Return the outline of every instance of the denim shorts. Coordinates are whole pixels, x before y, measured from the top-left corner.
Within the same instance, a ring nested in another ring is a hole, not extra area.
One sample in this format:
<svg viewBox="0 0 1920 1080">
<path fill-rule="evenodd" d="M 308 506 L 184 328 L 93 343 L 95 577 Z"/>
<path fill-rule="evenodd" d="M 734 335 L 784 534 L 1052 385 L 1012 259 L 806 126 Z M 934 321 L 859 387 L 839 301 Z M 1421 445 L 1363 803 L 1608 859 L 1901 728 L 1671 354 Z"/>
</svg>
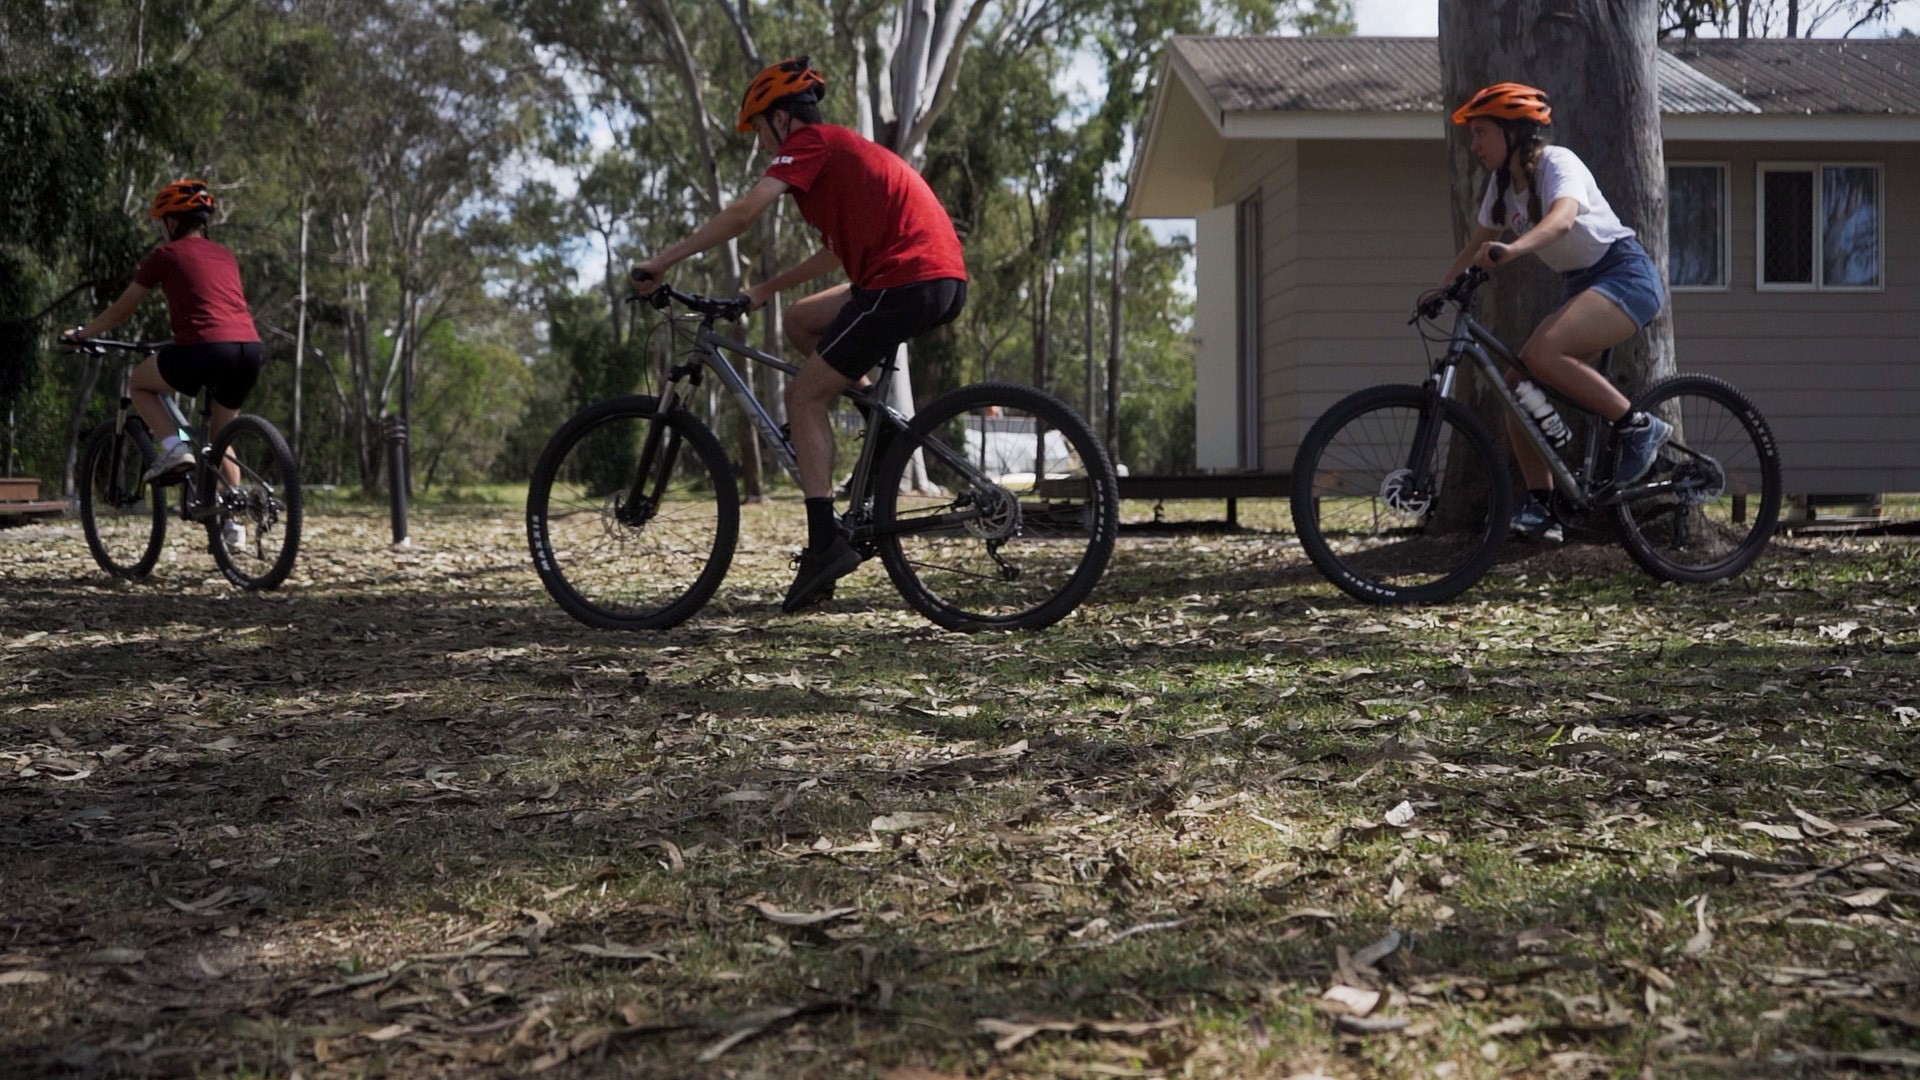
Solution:
<svg viewBox="0 0 1920 1080">
<path fill-rule="evenodd" d="M 1651 322 L 1667 304 L 1667 295 L 1663 280 L 1651 257 L 1634 237 L 1627 237 L 1614 242 L 1596 263 L 1588 268 L 1563 273 L 1568 299 L 1590 288 L 1610 299 L 1642 328 Z"/>
</svg>

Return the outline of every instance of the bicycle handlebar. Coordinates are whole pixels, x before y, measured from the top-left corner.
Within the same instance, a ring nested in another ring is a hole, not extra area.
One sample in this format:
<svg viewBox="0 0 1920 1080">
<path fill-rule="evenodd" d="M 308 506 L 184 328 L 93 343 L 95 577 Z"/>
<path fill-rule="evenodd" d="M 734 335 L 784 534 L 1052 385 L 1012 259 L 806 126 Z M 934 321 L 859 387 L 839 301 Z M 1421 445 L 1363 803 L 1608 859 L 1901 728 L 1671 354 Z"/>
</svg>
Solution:
<svg viewBox="0 0 1920 1080">
<path fill-rule="evenodd" d="M 1490 279 L 1490 273 L 1478 267 L 1470 267 L 1463 272 L 1447 287 L 1424 294 L 1418 302 L 1414 314 L 1408 321 L 1410 325 L 1422 318 L 1431 319 L 1438 317 L 1447 303 L 1452 302 L 1464 306 L 1470 303 L 1477 288 Z"/>
<path fill-rule="evenodd" d="M 100 355 L 110 350 L 137 352 L 151 352 L 173 343 L 169 340 L 143 341 L 124 341 L 100 338 L 80 339 L 63 337 L 59 339 L 59 346 L 68 351 Z"/>
<path fill-rule="evenodd" d="M 737 321 L 748 313 L 751 301 L 743 295 L 723 298 L 685 293 L 662 281 L 652 293 L 634 298 L 649 303 L 658 310 L 665 310 L 672 301 L 708 317 Z M 635 267 L 628 276 L 635 283 L 643 283 L 654 280 L 654 275 Z"/>
</svg>

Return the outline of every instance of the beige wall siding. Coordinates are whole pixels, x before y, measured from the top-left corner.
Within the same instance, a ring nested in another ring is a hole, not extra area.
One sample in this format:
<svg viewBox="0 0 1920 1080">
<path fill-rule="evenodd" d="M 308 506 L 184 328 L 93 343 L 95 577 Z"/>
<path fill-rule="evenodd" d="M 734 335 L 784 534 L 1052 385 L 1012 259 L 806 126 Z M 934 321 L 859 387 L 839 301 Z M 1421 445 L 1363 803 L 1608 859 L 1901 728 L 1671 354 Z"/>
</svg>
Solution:
<svg viewBox="0 0 1920 1080">
<path fill-rule="evenodd" d="M 1195 250 L 1196 290 L 1195 407 L 1200 421 L 1196 426 L 1196 465 L 1202 469 L 1232 468 L 1238 461 L 1237 427 L 1213 418 L 1236 416 L 1236 340 L 1235 307 L 1237 268 L 1235 253 L 1235 207 L 1230 204 L 1202 213 L 1196 220 Z"/>
<path fill-rule="evenodd" d="M 1425 377 L 1425 352 L 1406 319 L 1419 293 L 1434 286 L 1457 250 L 1452 241 L 1445 145 L 1437 141 L 1304 141 L 1299 144 L 1300 222 L 1297 244 L 1296 317 L 1290 355 L 1268 354 L 1269 366 L 1291 365 L 1288 398 L 1274 401 L 1266 454 L 1274 469 L 1287 469 L 1306 430 L 1329 405 L 1353 390 L 1382 383 L 1416 383 Z"/>
<path fill-rule="evenodd" d="M 1749 393 L 1770 419 L 1781 446 L 1790 495 L 1920 490 L 1920 202 L 1905 196 L 1920 189 L 1920 146 L 1877 144 L 1772 144 L 1674 143 L 1667 148 L 1670 160 L 1729 164 L 1731 254 L 1729 287 L 1723 291 L 1674 293 L 1675 328 L 1680 370 L 1720 375 Z M 1236 146 L 1220 172 L 1215 195 L 1227 205 L 1259 188 L 1265 215 L 1262 466 L 1286 470 L 1306 429 L 1332 402 L 1355 389 L 1384 382 L 1416 383 L 1423 377 L 1425 352 L 1406 318 L 1418 293 L 1434 285 L 1453 254 L 1445 148 L 1440 142 L 1352 141 Z M 1761 160 L 1883 164 L 1885 290 L 1876 292 L 1762 292 L 1755 287 L 1755 166 Z"/>
<path fill-rule="evenodd" d="M 1293 398 L 1294 365 L 1285 360 L 1294 352 L 1298 305 L 1296 294 L 1297 238 L 1300 225 L 1299 166 L 1298 145 L 1290 140 L 1255 144 L 1237 143 L 1228 151 L 1216 179 L 1215 202 L 1229 207 L 1257 194 L 1261 200 L 1260 362 L 1260 458 L 1255 467 L 1265 470 L 1285 470 L 1292 457 L 1276 458 L 1272 447 L 1282 424 L 1280 417 L 1285 402 Z M 1231 421 L 1237 434 L 1238 414 L 1223 418 L 1203 412 L 1198 416 L 1199 427 Z M 1238 454 L 1231 460 L 1201 460 L 1202 468 L 1239 468 Z"/>
<path fill-rule="evenodd" d="M 1678 368 L 1722 376 L 1743 389 L 1768 417 L 1781 446 L 1786 491 L 1796 495 L 1920 490 L 1920 209 L 1911 194 L 1920 190 L 1920 146 L 1909 144 L 1743 144 L 1674 142 L 1667 147 L 1669 160 L 1729 165 L 1731 258 L 1729 288 L 1719 292 L 1676 291 L 1673 298 Z M 1756 167 L 1759 162 L 1872 163 L 1882 164 L 1885 289 L 1877 292 L 1781 292 L 1756 289 Z"/>
</svg>

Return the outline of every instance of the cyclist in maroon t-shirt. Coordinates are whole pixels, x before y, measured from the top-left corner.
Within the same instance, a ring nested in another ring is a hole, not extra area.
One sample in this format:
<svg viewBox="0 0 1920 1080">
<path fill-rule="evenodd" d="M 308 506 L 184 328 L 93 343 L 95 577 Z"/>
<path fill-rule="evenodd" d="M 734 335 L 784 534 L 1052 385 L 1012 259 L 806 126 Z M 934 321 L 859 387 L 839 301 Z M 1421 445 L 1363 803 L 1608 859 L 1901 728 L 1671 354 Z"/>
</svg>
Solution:
<svg viewBox="0 0 1920 1080">
<path fill-rule="evenodd" d="M 142 479 L 148 483 L 176 482 L 196 464 L 192 447 L 182 440 L 159 395 L 176 391 L 192 395 L 208 386 L 212 399 L 212 438 L 237 413 L 257 380 L 262 362 L 262 346 L 243 291 L 237 261 L 230 250 L 206 237 L 216 203 L 205 182 L 185 178 L 166 185 L 155 197 L 148 216 L 158 221 L 167 240 L 142 262 L 126 290 L 111 306 L 88 323 L 62 334 L 62 340 L 87 339 L 109 332 L 128 320 L 156 284 L 164 290 L 173 341 L 138 363 L 131 380 L 133 403 L 152 434 L 160 440 L 158 457 Z M 229 521 L 226 528 L 229 546 L 245 544 L 238 522 Z"/>
<path fill-rule="evenodd" d="M 892 357 L 900 344 L 956 319 L 965 304 L 967 280 L 961 245 L 949 216 L 922 177 L 894 153 L 848 129 L 823 123 L 817 104 L 826 83 L 803 56 L 768 67 L 751 81 L 738 117 L 738 131 L 755 133 L 762 148 L 774 156 L 763 180 L 694 233 L 634 268 L 639 293 L 652 293 L 662 275 L 676 263 L 739 236 L 783 194 L 791 194 L 803 218 L 819 232 L 823 247 L 799 264 L 745 290 L 756 310 L 778 292 L 844 267 L 850 281 L 793 302 L 784 315 L 786 336 L 807 358 L 785 392 L 788 418 L 806 502 L 809 536 L 782 610 L 796 611 L 831 596 L 832 583 L 858 566 L 861 558 L 839 531 L 831 500 L 834 445 L 828 414 L 835 399 L 874 367 Z"/>
</svg>

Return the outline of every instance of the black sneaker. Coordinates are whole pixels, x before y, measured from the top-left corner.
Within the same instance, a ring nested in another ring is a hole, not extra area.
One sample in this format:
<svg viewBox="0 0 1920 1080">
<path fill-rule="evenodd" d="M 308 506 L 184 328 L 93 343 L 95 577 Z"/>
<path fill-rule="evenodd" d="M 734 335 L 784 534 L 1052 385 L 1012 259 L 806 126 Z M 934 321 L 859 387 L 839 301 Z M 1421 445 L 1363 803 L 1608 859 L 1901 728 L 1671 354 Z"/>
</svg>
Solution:
<svg viewBox="0 0 1920 1080">
<path fill-rule="evenodd" d="M 852 572 L 862 561 L 860 556 L 844 538 L 836 536 L 832 543 L 823 549 L 804 549 L 796 556 L 797 575 L 782 604 L 782 611 L 790 614 L 831 598 L 834 582 Z"/>
<path fill-rule="evenodd" d="M 1563 528 L 1552 509 L 1531 496 L 1515 513 L 1511 520 L 1510 534 L 1517 539 L 1560 544 L 1564 538 Z"/>
</svg>

